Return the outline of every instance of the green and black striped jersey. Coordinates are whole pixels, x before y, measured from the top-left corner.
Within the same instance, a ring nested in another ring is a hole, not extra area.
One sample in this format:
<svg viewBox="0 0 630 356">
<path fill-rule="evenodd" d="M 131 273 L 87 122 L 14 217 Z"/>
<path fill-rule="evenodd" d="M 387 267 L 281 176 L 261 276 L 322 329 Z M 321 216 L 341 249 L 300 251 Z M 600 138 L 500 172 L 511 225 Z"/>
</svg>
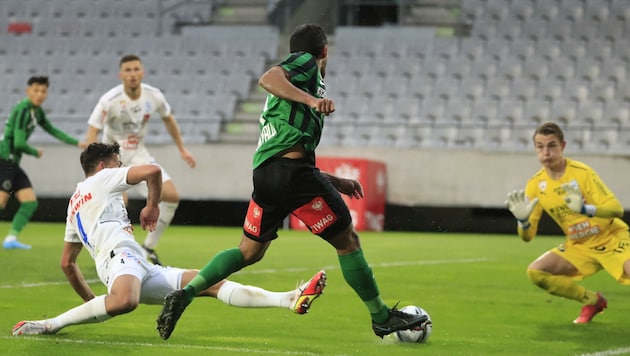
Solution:
<svg viewBox="0 0 630 356">
<path fill-rule="evenodd" d="M 19 164 L 23 153 L 35 156 L 38 156 L 38 150 L 34 147 L 29 145 L 27 141 L 35 129 L 36 125 L 40 126 L 49 133 L 58 139 L 68 144 L 77 145 L 79 141 L 53 126 L 46 116 L 42 108 L 34 106 L 26 97 L 13 108 L 7 121 L 5 126 L 3 139 L 0 142 L 0 157 L 13 162 Z"/>
<path fill-rule="evenodd" d="M 320 140 L 324 122 L 324 115 L 304 104 L 279 98 L 271 94 L 268 94 L 263 111 L 260 118 L 260 134 L 256 151 L 254 155 L 253 164 L 254 169 L 278 153 L 300 143 L 304 146 L 308 158 L 315 165 L 315 150 Z M 325 97 L 325 87 L 315 59 L 312 55 L 306 52 L 297 52 L 289 55 L 279 66 L 289 73 L 290 80 L 292 84 L 314 96 L 320 98 Z"/>
</svg>

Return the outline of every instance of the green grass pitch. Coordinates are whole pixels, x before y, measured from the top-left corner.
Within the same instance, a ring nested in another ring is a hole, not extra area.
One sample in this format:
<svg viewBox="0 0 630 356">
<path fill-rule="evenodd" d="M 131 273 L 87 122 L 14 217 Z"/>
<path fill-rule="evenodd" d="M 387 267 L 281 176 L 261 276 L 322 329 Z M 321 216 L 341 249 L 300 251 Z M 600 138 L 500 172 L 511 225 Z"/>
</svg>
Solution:
<svg viewBox="0 0 630 356">
<path fill-rule="evenodd" d="M 578 303 L 548 295 L 531 284 L 524 275 L 527 264 L 543 252 L 562 241 L 561 237 L 539 237 L 530 243 L 523 243 L 516 236 L 402 232 L 362 233 L 361 239 L 365 254 L 372 267 L 384 299 L 390 306 L 399 301 L 401 306 L 413 304 L 423 307 L 430 313 L 434 324 L 433 333 L 427 344 L 400 344 L 389 338 L 382 340 L 372 335 L 368 311 L 343 280 L 334 251 L 329 245 L 305 232 L 284 231 L 272 245 L 263 261 L 231 276 L 233 280 L 274 290 L 289 290 L 321 268 L 328 271 L 328 285 L 323 296 L 316 301 L 308 315 L 298 315 L 279 309 L 246 309 L 229 307 L 211 298 L 200 298 L 189 307 L 169 340 L 161 341 L 155 328 L 155 319 L 161 307 L 142 305 L 133 313 L 114 318 L 104 323 L 68 327 L 56 335 L 36 337 L 11 337 L 11 327 L 20 320 L 37 319 L 54 316 L 82 302 L 65 280 L 58 265 L 63 242 L 63 224 L 30 223 L 20 238 L 34 247 L 31 251 L 0 250 L 2 273 L 0 280 L 0 343 L 3 355 L 113 355 L 127 353 L 135 355 L 194 355 L 203 354 L 226 355 L 577 355 L 618 355 L 630 352 L 630 342 L 627 337 L 630 311 L 629 292 L 603 272 L 583 282 L 587 287 L 601 291 L 609 300 L 609 309 L 588 325 L 571 324 L 581 308 Z M 159 246 L 160 258 L 166 263 L 179 267 L 200 268 L 219 250 L 237 245 L 240 239 L 240 228 L 174 226 L 168 229 Z M 86 277 L 97 294 L 104 293 L 106 289 L 98 282 L 92 261 L 84 250 L 79 261 Z M 0 223 L 0 229 L 8 230 L 8 222 Z M 140 242 L 145 236 L 141 230 L 137 235 Z"/>
</svg>

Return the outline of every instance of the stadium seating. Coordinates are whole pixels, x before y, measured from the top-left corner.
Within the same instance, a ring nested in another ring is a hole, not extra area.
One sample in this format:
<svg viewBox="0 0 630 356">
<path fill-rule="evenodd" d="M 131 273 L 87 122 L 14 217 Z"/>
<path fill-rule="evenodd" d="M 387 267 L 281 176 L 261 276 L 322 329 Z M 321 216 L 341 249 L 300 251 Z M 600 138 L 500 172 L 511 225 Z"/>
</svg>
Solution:
<svg viewBox="0 0 630 356">
<path fill-rule="evenodd" d="M 434 28 L 393 26 L 371 27 L 337 27 L 331 37 L 330 56 L 326 81 L 328 95 L 337 102 L 337 111 L 328 122 L 321 144 L 409 147 L 519 150 L 530 149 L 531 133 L 535 126 L 545 120 L 557 121 L 573 135 L 578 149 L 615 154 L 628 145 L 611 143 L 610 126 L 617 128 L 619 143 L 630 128 L 629 108 L 630 96 L 629 71 L 630 51 L 626 38 L 630 28 L 630 1 L 624 0 L 461 0 L 460 21 L 471 26 L 469 36 L 444 36 Z M 157 0 L 117 1 L 115 5 L 98 1 L 72 0 L 6 0 L 7 6 L 0 6 L 0 24 L 4 33 L 0 34 L 0 71 L 3 75 L 2 89 L 6 99 L 0 102 L 0 115 L 6 115 L 13 102 L 20 99 L 26 76 L 44 72 L 52 77 L 48 107 L 52 118 L 73 119 L 83 125 L 98 95 L 117 83 L 115 76 L 118 58 L 125 53 L 138 53 L 145 59 L 147 82 L 163 89 L 176 114 L 187 122 L 183 132 L 196 142 L 218 139 L 219 132 L 202 136 L 191 123 L 206 118 L 211 122 L 205 130 L 220 129 L 220 124 L 232 120 L 238 103 L 248 99 L 252 85 L 269 60 L 277 59 L 278 32 L 269 26 L 186 26 L 177 36 L 164 29 L 177 17 L 195 16 L 184 11 L 176 16 L 160 16 Z M 19 33 L 8 30 L 8 23 L 23 22 L 31 25 L 31 32 Z M 81 99 L 75 109 L 64 108 L 69 99 L 77 96 Z M 30 57 L 47 59 L 43 61 L 22 60 Z M 589 144 L 590 138 L 597 138 L 601 143 Z"/>
<path fill-rule="evenodd" d="M 233 26 L 185 27 L 181 34 L 172 34 L 167 27 L 177 17 L 183 21 L 186 16 L 210 16 L 212 9 L 210 2 L 196 1 L 195 8 L 180 6 L 182 2 L 165 0 L 104 1 L 72 0 L 5 0 L 0 8 L 0 71 L 3 75 L 2 85 L 3 99 L 0 103 L 0 115 L 6 116 L 13 105 L 23 97 L 25 82 L 30 75 L 49 75 L 51 82 L 48 99 L 44 106 L 53 122 L 75 133 L 84 134 L 87 120 L 99 96 L 118 83 L 117 74 L 118 59 L 124 54 L 133 53 L 142 56 L 145 66 L 145 82 L 163 90 L 177 117 L 181 119 L 184 141 L 198 143 L 218 141 L 222 123 L 233 120 L 238 102 L 248 99 L 253 82 L 264 70 L 267 61 L 277 57 L 278 31 L 271 26 Z M 160 128 L 155 128 L 155 137 L 146 140 L 154 144 L 173 142 Z M 46 133 L 32 137 L 34 143 L 50 143 Z M 31 27 L 31 31 L 19 31 L 9 23 L 25 23 Z M 160 4 L 174 11 L 160 16 Z M 205 127 L 190 123 L 202 120 L 209 122 Z"/>
<path fill-rule="evenodd" d="M 382 40 L 397 27 L 365 28 L 337 28 L 329 68 L 342 61 L 344 67 L 352 66 L 352 76 L 361 84 L 363 77 L 375 71 L 383 77 L 381 84 L 396 85 L 392 68 L 414 66 L 420 70 L 408 72 L 409 82 L 401 82 L 408 92 L 398 91 L 393 96 L 399 104 L 406 95 L 420 100 L 419 111 L 409 111 L 405 117 L 409 130 L 389 130 L 390 135 L 400 134 L 398 146 L 515 150 L 530 150 L 532 130 L 543 121 L 553 120 L 561 124 L 575 138 L 576 150 L 618 154 L 623 144 L 612 144 L 615 139 L 622 141 L 623 133 L 630 130 L 629 114 L 630 86 L 626 83 L 630 50 L 626 38 L 630 24 L 630 2 L 621 0 L 461 0 L 461 21 L 471 26 L 470 37 L 442 37 L 423 28 L 411 41 L 405 36 L 398 36 L 395 56 L 412 52 L 411 48 L 424 48 L 417 60 L 410 55 L 404 61 L 391 62 Z M 381 87 L 378 91 L 364 87 L 352 89 L 351 77 L 343 77 L 345 94 L 363 96 L 367 104 L 382 115 L 382 101 L 375 98 L 391 89 Z M 337 84 L 336 77 L 344 75 L 342 69 L 333 72 L 329 82 Z M 358 42 L 369 43 L 370 51 L 358 50 Z M 361 126 L 363 116 L 355 116 L 355 125 Z M 610 126 L 617 128 L 618 136 L 612 136 Z M 377 65 L 354 65 L 363 62 Z M 415 29 L 404 28 L 407 34 Z M 590 144 L 591 138 L 600 142 Z"/>
</svg>

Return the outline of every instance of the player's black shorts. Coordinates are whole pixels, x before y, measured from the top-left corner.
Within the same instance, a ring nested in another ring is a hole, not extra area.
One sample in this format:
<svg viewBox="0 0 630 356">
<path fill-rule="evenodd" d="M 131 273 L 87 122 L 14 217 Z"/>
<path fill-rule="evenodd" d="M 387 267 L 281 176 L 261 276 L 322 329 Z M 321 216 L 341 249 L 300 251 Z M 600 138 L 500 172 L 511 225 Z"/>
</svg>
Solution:
<svg viewBox="0 0 630 356">
<path fill-rule="evenodd" d="M 33 187 L 28 177 L 21 167 L 15 163 L 11 161 L 4 159 L 0 159 L 0 190 L 4 191 L 10 194 L 19 190 Z"/>
<path fill-rule="evenodd" d="M 352 220 L 347 206 L 339 193 L 329 180 L 322 175 L 320 170 L 305 160 L 276 157 L 269 160 L 254 170 L 253 175 L 254 191 L 252 195 L 243 228 L 245 236 L 257 241 L 268 241 L 277 238 L 277 232 L 286 217 L 291 213 L 304 222 L 311 232 L 325 239 L 331 238 L 348 227 Z"/>
</svg>

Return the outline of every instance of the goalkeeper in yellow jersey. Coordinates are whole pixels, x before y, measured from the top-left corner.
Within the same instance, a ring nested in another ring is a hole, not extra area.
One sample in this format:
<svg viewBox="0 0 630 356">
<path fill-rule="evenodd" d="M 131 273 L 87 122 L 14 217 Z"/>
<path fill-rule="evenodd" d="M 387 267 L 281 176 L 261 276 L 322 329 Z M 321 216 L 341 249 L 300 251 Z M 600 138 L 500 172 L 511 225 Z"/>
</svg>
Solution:
<svg viewBox="0 0 630 356">
<path fill-rule="evenodd" d="M 584 163 L 565 158 L 563 154 L 566 144 L 563 133 L 558 125 L 548 122 L 538 127 L 533 136 L 536 154 L 543 167 L 527 183 L 525 191 L 515 191 L 508 194 L 506 205 L 518 221 L 518 234 L 524 241 L 529 242 L 535 237 L 540 219 L 544 210 L 557 223 L 566 235 L 566 242 L 546 252 L 527 267 L 527 275 L 532 282 L 551 294 L 575 300 L 583 304 L 581 312 L 574 323 L 582 324 L 590 322 L 595 315 L 604 311 L 607 306 L 607 300 L 598 292 L 588 290 L 575 282 L 604 269 L 621 284 L 630 285 L 630 237 L 627 224 L 620 219 L 624 212 L 622 205 L 600 178 L 595 171 Z"/>
</svg>

